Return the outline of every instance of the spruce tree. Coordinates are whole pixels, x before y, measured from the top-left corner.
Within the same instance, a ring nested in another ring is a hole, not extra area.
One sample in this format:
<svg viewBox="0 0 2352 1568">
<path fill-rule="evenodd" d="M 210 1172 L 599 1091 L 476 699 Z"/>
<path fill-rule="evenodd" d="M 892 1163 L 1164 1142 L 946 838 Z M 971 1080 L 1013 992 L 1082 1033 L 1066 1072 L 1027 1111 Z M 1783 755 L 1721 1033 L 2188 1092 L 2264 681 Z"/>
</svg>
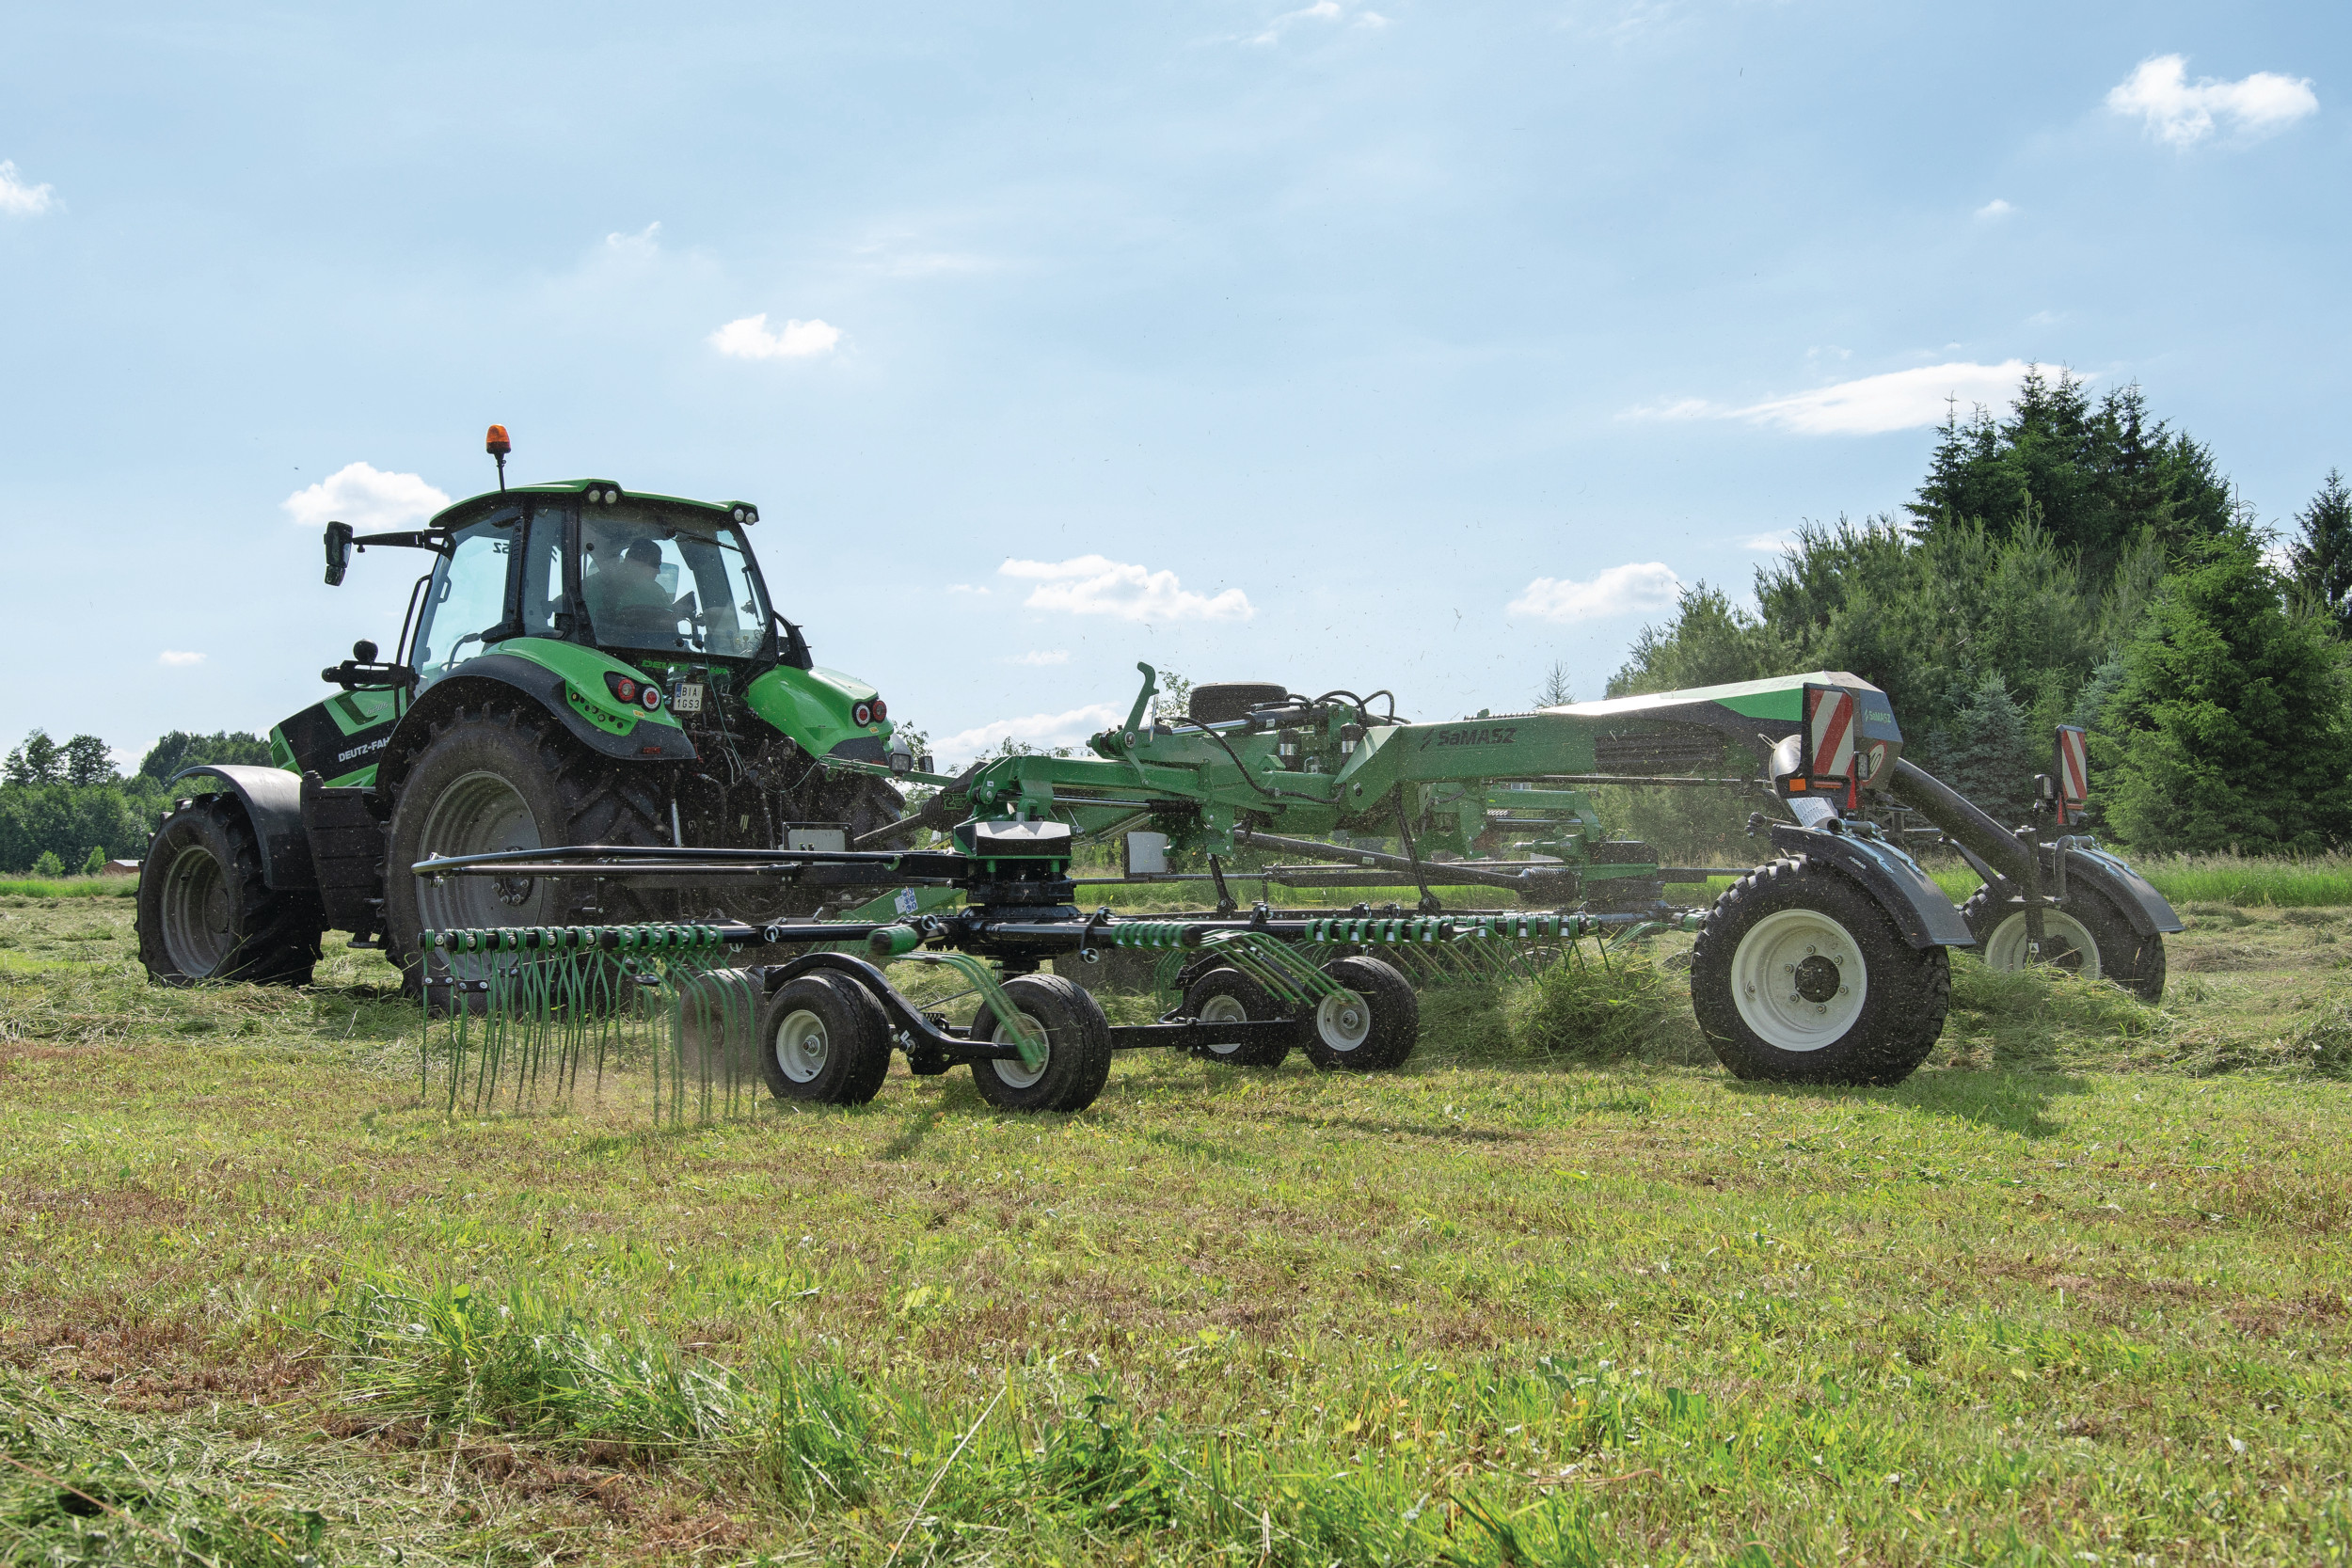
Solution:
<svg viewBox="0 0 2352 1568">
<path fill-rule="evenodd" d="M 2032 778 L 2038 768 L 2025 718 L 1998 673 L 1989 672 L 1957 700 L 1950 730 L 1940 734 L 1935 762 L 1948 783 L 2005 827 L 2026 823 L 2032 800 Z"/>
<path fill-rule="evenodd" d="M 2123 682 L 2106 705 L 2105 733 L 2092 736 L 2093 756 L 2106 784 L 2093 778 L 2108 821 L 2135 849 L 2158 851 L 2280 850 L 2307 854 L 2337 847 L 2352 830 L 2352 741 L 2344 687 L 2328 633 L 2315 622 L 2287 614 L 2279 579 L 2265 563 L 2252 531 L 2240 527 L 2187 548 L 2183 562 L 2167 577 L 2140 629 L 2123 652 Z"/>
<path fill-rule="evenodd" d="M 2295 518 L 2300 536 L 2288 548 L 2298 599 L 2310 611 L 2325 615 L 2338 638 L 2352 635 L 2352 491 L 2348 491 L 2341 472 L 2331 468 L 2315 498 Z"/>
</svg>

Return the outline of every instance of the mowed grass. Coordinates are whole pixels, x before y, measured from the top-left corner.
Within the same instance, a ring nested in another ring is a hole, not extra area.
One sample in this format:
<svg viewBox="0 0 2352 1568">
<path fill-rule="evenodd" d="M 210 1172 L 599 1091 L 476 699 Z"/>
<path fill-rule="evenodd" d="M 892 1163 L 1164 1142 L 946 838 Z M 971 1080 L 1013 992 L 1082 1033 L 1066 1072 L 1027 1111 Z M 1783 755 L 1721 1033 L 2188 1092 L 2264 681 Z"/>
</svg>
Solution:
<svg viewBox="0 0 2352 1568">
<path fill-rule="evenodd" d="M 1791 1089 L 1737 1084 L 1694 1053 L 1678 1010 L 1618 1039 L 1624 1013 L 1673 990 L 1681 938 L 1660 942 L 1657 965 L 1596 994 L 1433 991 L 1422 1049 L 1403 1074 L 1373 1079 L 1224 1069 L 1152 1052 L 1123 1056 L 1101 1102 L 1075 1118 L 997 1116 L 964 1077 L 891 1080 L 874 1104 L 657 1132 L 627 1079 L 573 1110 L 449 1120 L 415 1086 L 417 1022 L 373 955 L 335 951 L 309 991 L 147 988 L 120 905 L 0 899 L 0 1561 L 1353 1563 L 2334 1561 L 2352 1538 L 2352 1190 L 2342 916 L 2216 908 L 2173 943 L 2174 997 L 2159 1011 L 2103 991 L 1958 966 L 1952 1023 L 1930 1066 L 1897 1089 Z M 1606 1016 L 1614 1044 L 1581 1053 L 1557 1022 Z"/>
</svg>

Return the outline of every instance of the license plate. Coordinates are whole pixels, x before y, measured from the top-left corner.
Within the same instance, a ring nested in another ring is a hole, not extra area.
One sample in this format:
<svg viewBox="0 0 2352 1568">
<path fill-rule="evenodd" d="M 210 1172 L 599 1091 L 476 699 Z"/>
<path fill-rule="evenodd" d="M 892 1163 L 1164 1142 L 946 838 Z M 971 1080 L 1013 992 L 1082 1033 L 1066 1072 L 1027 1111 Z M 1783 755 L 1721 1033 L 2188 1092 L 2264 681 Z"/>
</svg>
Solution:
<svg viewBox="0 0 2352 1568">
<path fill-rule="evenodd" d="M 672 705 L 674 711 L 687 713 L 698 713 L 703 709 L 704 687 L 697 683 L 683 683 L 677 689 Z"/>
</svg>

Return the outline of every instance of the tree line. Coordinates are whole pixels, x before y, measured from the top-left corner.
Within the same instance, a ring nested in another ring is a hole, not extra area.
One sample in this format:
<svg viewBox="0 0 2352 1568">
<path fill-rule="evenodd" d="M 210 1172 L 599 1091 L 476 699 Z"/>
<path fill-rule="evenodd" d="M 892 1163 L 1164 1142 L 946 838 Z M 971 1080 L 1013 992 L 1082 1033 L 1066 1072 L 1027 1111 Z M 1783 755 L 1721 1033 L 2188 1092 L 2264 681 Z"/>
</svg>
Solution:
<svg viewBox="0 0 2352 1568">
<path fill-rule="evenodd" d="M 166 783 L 183 768 L 207 763 L 270 764 L 269 743 L 255 735 L 226 732 L 205 735 L 174 731 L 155 742 L 128 779 L 119 775 L 107 745 L 95 736 L 77 735 L 61 743 L 37 728 L 0 763 L 0 871 L 53 878 L 72 872 L 94 873 L 109 859 L 143 856 L 149 834 L 176 794 Z"/>
<path fill-rule="evenodd" d="M 1947 415 L 1918 491 L 1900 514 L 1800 527 L 1790 546 L 1756 575 L 1753 611 L 1704 581 L 1684 592 L 1669 623 L 1644 628 L 1608 688 L 1612 696 L 1723 683 L 1811 669 L 1849 670 L 1887 690 L 1912 757 L 2007 822 L 2026 821 L 2033 775 L 2052 771 L 2053 726 L 2076 722 L 2091 732 L 2093 828 L 2138 850 L 2311 854 L 2352 841 L 2352 492 L 2333 470 L 2282 536 L 2262 525 L 2218 468 L 2210 449 L 2152 416 L 2136 384 L 2092 398 L 2078 377 L 2033 370 L 2008 414 Z M 1641 801 L 1647 832 L 1707 833 L 1700 807 Z"/>
</svg>

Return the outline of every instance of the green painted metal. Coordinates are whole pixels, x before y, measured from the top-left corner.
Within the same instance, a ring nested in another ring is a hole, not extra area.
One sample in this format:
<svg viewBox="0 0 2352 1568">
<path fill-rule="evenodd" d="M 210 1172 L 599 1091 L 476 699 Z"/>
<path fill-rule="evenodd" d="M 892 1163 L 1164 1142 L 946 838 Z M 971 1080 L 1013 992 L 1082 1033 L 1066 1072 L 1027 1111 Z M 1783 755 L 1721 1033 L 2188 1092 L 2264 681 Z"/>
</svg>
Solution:
<svg viewBox="0 0 2352 1568">
<path fill-rule="evenodd" d="M 843 673 L 822 668 L 804 670 L 780 665 L 758 675 L 744 689 L 744 700 L 760 719 L 787 736 L 813 756 L 825 757 L 845 743 L 863 737 L 887 737 L 896 726 L 889 721 L 879 721 L 861 726 L 855 722 L 852 710 L 859 704 L 874 701 L 877 689 Z"/>
<path fill-rule="evenodd" d="M 1226 930 L 1208 933 L 1201 945 L 1266 987 L 1278 998 L 1302 1006 L 1319 998 L 1344 996 L 1347 990 L 1285 942 L 1261 932 Z"/>
<path fill-rule="evenodd" d="M 1026 1066 L 1041 1066 L 1046 1057 L 1046 1042 L 1034 1037 L 1001 984 L 995 964 L 968 954 L 947 951 L 944 952 L 911 952 L 903 955 L 904 960 L 946 965 L 970 982 L 997 1021 L 999 1042 L 1012 1044 Z"/>
</svg>

